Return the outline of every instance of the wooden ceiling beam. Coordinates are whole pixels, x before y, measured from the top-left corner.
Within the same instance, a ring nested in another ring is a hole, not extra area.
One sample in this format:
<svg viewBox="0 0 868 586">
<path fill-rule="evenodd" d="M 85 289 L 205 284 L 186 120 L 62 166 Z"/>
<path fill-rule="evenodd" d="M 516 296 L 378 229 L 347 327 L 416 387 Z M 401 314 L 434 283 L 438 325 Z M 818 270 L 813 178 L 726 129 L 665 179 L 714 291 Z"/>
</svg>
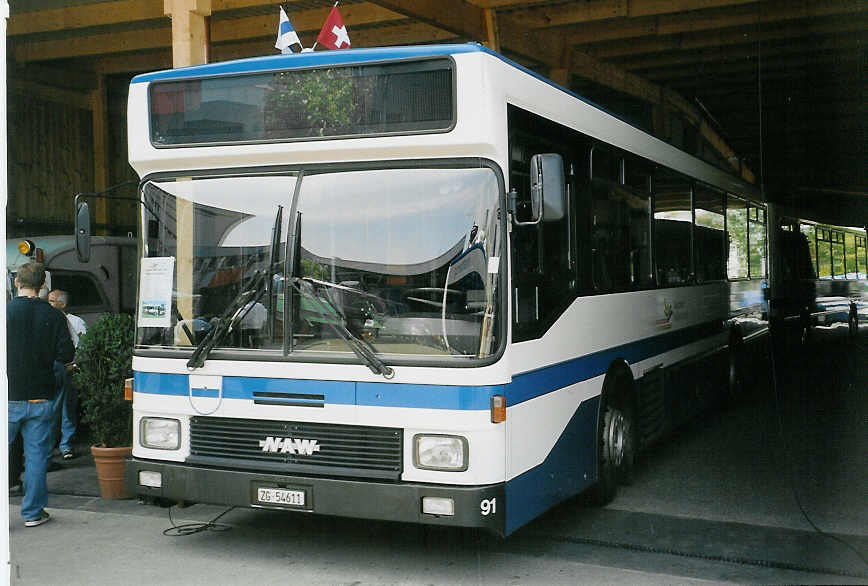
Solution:
<svg viewBox="0 0 868 586">
<path fill-rule="evenodd" d="M 743 27 L 745 33 L 759 32 L 765 26 L 783 22 L 819 18 L 838 15 L 863 15 L 868 0 L 824 0 L 820 2 L 809 0 L 775 0 L 758 4 L 750 4 L 728 8 L 648 17 L 620 19 L 584 24 L 575 24 L 562 29 L 557 33 L 567 36 L 574 47 L 608 41 L 622 40 L 628 42 L 646 37 L 663 37 L 688 33 L 697 33 L 737 27 Z"/>
<path fill-rule="evenodd" d="M 626 0 L 628 4 L 628 16 L 633 17 L 653 16 L 665 14 L 703 10 L 714 8 L 730 7 L 738 5 L 755 3 L 759 0 Z"/>
<path fill-rule="evenodd" d="M 51 32 L 81 28 L 112 25 L 163 18 L 163 0 L 118 0 L 64 8 L 43 10 L 21 13 L 13 12 L 8 23 L 8 33 L 10 37 L 29 34 Z"/>
<path fill-rule="evenodd" d="M 385 46 L 424 42 L 440 42 L 452 40 L 453 36 L 447 31 L 421 23 L 411 23 L 352 30 L 352 38 L 354 43 L 364 46 L 380 45 Z M 99 57 L 90 61 L 90 68 L 103 74 L 135 73 L 172 68 L 171 50 L 166 47 L 146 52 L 127 55 Z M 219 61 L 275 54 L 273 34 L 255 39 L 218 43 L 211 46 L 212 60 Z"/>
<path fill-rule="evenodd" d="M 756 45 L 757 43 L 801 38 L 808 36 L 818 37 L 864 31 L 868 24 L 865 19 L 849 19 L 819 24 L 789 24 L 763 29 L 757 32 L 748 32 L 738 28 L 732 28 L 693 34 L 685 34 L 651 38 L 632 39 L 625 41 L 614 41 L 585 46 L 581 49 L 594 57 L 606 60 L 634 56 L 679 51 L 688 51 L 713 47 L 725 47 L 741 45 Z"/>
<path fill-rule="evenodd" d="M 442 42 L 454 39 L 453 33 L 422 23 L 409 23 L 390 26 L 380 26 L 372 28 L 354 29 L 349 32 L 354 45 L 363 46 L 389 46 L 428 42 Z M 215 61 L 245 58 L 270 54 L 276 54 L 273 35 L 257 39 L 212 45 L 212 54 Z"/>
<path fill-rule="evenodd" d="M 556 5 L 521 8 L 508 13 L 530 29 L 557 27 L 610 19 L 619 19 L 655 16 L 678 13 L 695 13 L 715 8 L 729 8 L 746 4 L 756 4 L 758 0 L 586 0 L 582 2 L 570 2 Z"/>
<path fill-rule="evenodd" d="M 818 18 L 840 14 L 857 13 L 864 13 L 866 4 L 865 0 L 824 0 L 820 2 L 813 0 L 777 0 L 718 10 L 711 10 L 692 13 L 682 13 L 659 19 L 657 34 L 661 35 L 703 31 L 736 26 L 752 26 L 761 27 L 768 24 L 779 22 Z"/>
<path fill-rule="evenodd" d="M 843 52 L 836 50 L 819 50 L 809 53 L 790 54 L 782 53 L 764 56 L 761 62 L 763 79 L 770 78 L 789 71 L 800 70 L 807 65 L 813 65 L 821 63 L 831 63 L 857 62 L 863 60 L 857 50 L 861 44 L 857 40 L 851 43 L 853 51 Z M 758 67 L 757 60 L 744 60 L 725 63 L 717 63 L 712 68 L 704 69 L 695 65 L 687 68 L 682 66 L 642 69 L 638 72 L 645 77 L 667 84 L 678 83 L 684 80 L 688 84 L 697 79 L 707 79 L 713 84 L 718 79 L 729 74 L 742 72 L 755 75 Z"/>
<path fill-rule="evenodd" d="M 13 12 L 8 23 L 8 36 L 12 37 L 16 36 L 102 26 L 122 25 L 141 21 L 158 19 L 164 16 L 164 0 L 110 0 L 88 4 L 81 4 L 64 8 L 39 10 L 26 12 Z M 262 6 L 276 7 L 274 0 L 212 0 L 212 13 Z M 291 5 L 301 0 L 284 0 L 284 4 Z"/>
<path fill-rule="evenodd" d="M 480 8 L 488 9 L 507 8 L 519 5 L 523 6 L 545 4 L 551 0 L 465 0 L 469 3 Z"/>
<path fill-rule="evenodd" d="M 608 0 L 604 2 L 598 0 L 598 3 L 607 3 L 615 10 L 625 12 L 624 16 L 636 17 L 689 11 L 751 3 L 757 2 L 759 0 Z M 466 0 L 470 3 L 481 8 L 509 9 L 516 8 L 520 11 L 524 11 L 535 5 L 546 4 L 551 0 Z"/>
<path fill-rule="evenodd" d="M 507 14 L 521 23 L 526 29 L 537 29 L 555 27 L 580 23 L 628 17 L 628 0 L 586 0 L 582 2 L 572 2 L 548 6 L 542 6 L 512 11 Z"/>
<path fill-rule="evenodd" d="M 844 51 L 857 50 L 861 45 L 862 37 L 839 35 L 833 38 L 811 39 L 807 42 L 803 39 L 785 44 L 766 45 L 759 47 L 755 44 L 724 47 L 714 47 L 656 55 L 612 60 L 613 63 L 630 71 L 638 72 L 670 67 L 687 67 L 695 70 L 696 66 L 726 64 L 735 61 L 743 63 L 749 59 L 760 57 L 764 60 L 782 56 L 788 56 L 827 51 Z"/>
<path fill-rule="evenodd" d="M 374 0 L 377 4 L 418 21 L 447 30 L 457 36 L 481 42 L 486 39 L 487 35 L 484 13 L 482 9 L 462 0 Z"/>
<path fill-rule="evenodd" d="M 107 32 L 77 37 L 74 43 L 66 39 L 54 39 L 38 41 L 28 41 L 21 39 L 15 44 L 11 52 L 19 62 L 38 61 L 112 54 L 117 53 L 158 49 L 171 46 L 171 34 L 170 21 L 166 17 L 164 27 L 115 32 Z M 211 20 L 211 43 L 237 41 L 274 35 L 276 31 L 276 17 L 267 15 L 232 19 Z M 346 7 L 342 13 L 346 22 L 359 26 L 403 19 L 402 15 L 368 2 L 364 2 Z M 318 32 L 328 13 L 328 7 L 295 12 L 293 16 L 293 24 L 300 35 Z"/>
<path fill-rule="evenodd" d="M 8 86 L 8 90 L 10 94 L 24 96 L 29 99 L 35 99 L 71 105 L 83 110 L 91 110 L 91 103 L 88 92 L 60 88 L 40 82 L 29 80 L 22 80 L 10 79 Z"/>
<path fill-rule="evenodd" d="M 277 14 L 229 19 L 213 20 L 211 24 L 211 37 L 212 43 L 247 40 L 267 36 L 275 37 L 276 32 Z M 364 2 L 340 7 L 344 22 L 348 23 L 351 40 L 355 35 L 355 27 L 394 21 L 406 20 L 405 16 L 373 3 Z M 291 16 L 293 27 L 301 37 L 313 33 L 310 38 L 300 38 L 305 45 L 311 46 L 329 12 L 329 8 L 319 8 L 294 12 Z M 361 46 L 358 41 L 353 40 L 354 46 Z"/>
</svg>

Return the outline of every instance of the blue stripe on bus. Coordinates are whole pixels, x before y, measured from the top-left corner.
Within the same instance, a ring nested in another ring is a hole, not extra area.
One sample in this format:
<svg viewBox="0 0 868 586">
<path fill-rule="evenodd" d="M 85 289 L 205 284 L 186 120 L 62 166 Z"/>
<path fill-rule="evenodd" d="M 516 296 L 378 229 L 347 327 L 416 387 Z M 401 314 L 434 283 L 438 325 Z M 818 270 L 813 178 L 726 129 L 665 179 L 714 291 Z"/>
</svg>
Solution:
<svg viewBox="0 0 868 586">
<path fill-rule="evenodd" d="M 309 380 L 223 376 L 223 398 L 252 400 L 255 393 L 267 392 L 323 395 L 324 404 L 464 410 L 486 410 L 490 408 L 490 396 L 497 394 L 505 394 L 508 406 L 513 406 L 564 387 L 604 374 L 614 360 L 623 359 L 631 364 L 723 332 L 725 327 L 722 321 L 705 323 L 594 353 L 589 355 L 515 376 L 510 384 L 502 385 L 438 385 Z M 135 377 L 135 391 L 142 393 L 169 395 L 188 395 L 188 375 L 136 372 Z M 217 396 L 217 391 L 194 389 L 194 396 Z"/>
<path fill-rule="evenodd" d="M 365 383 L 358 383 L 357 396 L 359 405 L 460 410 L 490 410 L 491 395 L 503 394 L 504 385 L 480 386 L 465 386 Z"/>
<path fill-rule="evenodd" d="M 576 411 L 550 452 L 542 463 L 507 482 L 505 488 L 506 510 L 506 531 L 507 536 L 555 505 L 580 493 L 596 481 L 597 467 L 596 433 L 599 402 L 599 396 L 583 402 Z"/>
<path fill-rule="evenodd" d="M 632 364 L 715 335 L 724 332 L 724 321 L 712 321 L 597 352 L 582 357 L 514 376 L 511 384 L 507 385 L 507 405 L 512 406 L 542 395 L 554 390 L 604 374 L 615 359 L 623 359 Z"/>
</svg>

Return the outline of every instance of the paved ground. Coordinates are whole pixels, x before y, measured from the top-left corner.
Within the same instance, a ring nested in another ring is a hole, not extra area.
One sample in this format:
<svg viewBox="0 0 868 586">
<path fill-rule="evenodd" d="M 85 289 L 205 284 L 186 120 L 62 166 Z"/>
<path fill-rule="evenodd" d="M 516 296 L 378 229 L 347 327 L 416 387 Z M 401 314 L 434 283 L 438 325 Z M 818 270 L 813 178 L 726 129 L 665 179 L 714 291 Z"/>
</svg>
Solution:
<svg viewBox="0 0 868 586">
<path fill-rule="evenodd" d="M 694 420 L 644 456 L 632 485 L 621 490 L 615 501 L 603 510 L 589 506 L 580 497 L 563 505 L 503 541 L 478 532 L 235 509 L 221 518 L 231 529 L 223 532 L 209 531 L 182 537 L 163 536 L 163 530 L 188 521 L 207 521 L 223 513 L 223 509 L 204 505 L 168 510 L 127 501 L 99 500 L 92 460 L 86 455 L 49 474 L 49 509 L 55 519 L 42 527 L 26 529 L 18 515 L 19 498 L 12 498 L 10 529 L 13 584 L 244 584 L 262 582 L 293 584 L 657 584 L 721 582 L 754 583 L 868 583 L 868 363 L 868 327 L 854 340 L 841 329 L 818 330 L 807 347 L 792 343 L 777 345 L 777 386 L 758 372 L 753 390 L 739 403 Z"/>
</svg>

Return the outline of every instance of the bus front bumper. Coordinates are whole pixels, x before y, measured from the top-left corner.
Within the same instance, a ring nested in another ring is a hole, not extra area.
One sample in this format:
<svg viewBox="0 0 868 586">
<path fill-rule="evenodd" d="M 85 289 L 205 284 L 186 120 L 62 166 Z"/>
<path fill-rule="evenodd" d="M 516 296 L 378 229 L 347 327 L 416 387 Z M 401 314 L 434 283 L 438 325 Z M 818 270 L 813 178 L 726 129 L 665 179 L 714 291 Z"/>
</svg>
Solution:
<svg viewBox="0 0 868 586">
<path fill-rule="evenodd" d="M 164 462 L 132 458 L 125 462 L 125 485 L 130 494 L 172 501 L 244 507 L 279 509 L 326 515 L 438 525 L 482 528 L 502 536 L 505 532 L 505 492 L 503 483 L 480 486 L 442 485 L 400 482 L 396 483 L 284 475 L 217 468 L 201 468 L 182 463 Z M 304 504 L 296 506 L 263 503 L 258 497 L 260 488 L 304 492 Z M 423 498 L 453 499 L 454 511 L 453 515 L 434 515 L 423 512 Z M 160 486 L 147 486 L 140 483 L 141 472 L 151 473 L 149 483 L 153 484 L 158 472 Z"/>
</svg>

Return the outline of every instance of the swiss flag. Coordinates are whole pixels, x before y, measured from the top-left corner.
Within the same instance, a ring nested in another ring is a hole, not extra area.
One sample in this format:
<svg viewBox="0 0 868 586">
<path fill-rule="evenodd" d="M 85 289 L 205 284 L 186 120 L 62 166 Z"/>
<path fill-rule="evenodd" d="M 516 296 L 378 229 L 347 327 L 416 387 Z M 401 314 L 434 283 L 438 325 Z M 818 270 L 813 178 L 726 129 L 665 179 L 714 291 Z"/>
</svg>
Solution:
<svg viewBox="0 0 868 586">
<path fill-rule="evenodd" d="M 336 4 L 332 9 L 321 30 L 317 38 L 318 43 L 330 49 L 345 49 L 350 48 L 351 44 L 348 33 Z"/>
</svg>

